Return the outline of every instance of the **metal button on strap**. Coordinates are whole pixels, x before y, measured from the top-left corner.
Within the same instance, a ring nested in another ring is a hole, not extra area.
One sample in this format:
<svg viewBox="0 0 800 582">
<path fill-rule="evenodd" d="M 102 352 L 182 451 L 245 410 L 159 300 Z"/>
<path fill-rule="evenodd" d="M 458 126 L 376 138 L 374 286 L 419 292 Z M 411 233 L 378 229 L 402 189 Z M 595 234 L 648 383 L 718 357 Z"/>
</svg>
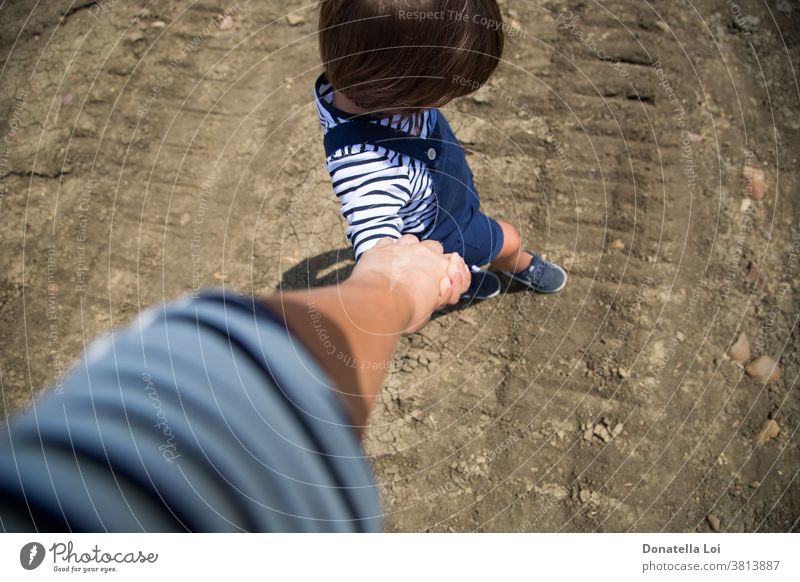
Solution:
<svg viewBox="0 0 800 582">
<path fill-rule="evenodd" d="M 427 155 L 430 160 L 435 160 L 437 154 L 436 150 L 432 147 L 428 149 L 427 154 Z"/>
</svg>

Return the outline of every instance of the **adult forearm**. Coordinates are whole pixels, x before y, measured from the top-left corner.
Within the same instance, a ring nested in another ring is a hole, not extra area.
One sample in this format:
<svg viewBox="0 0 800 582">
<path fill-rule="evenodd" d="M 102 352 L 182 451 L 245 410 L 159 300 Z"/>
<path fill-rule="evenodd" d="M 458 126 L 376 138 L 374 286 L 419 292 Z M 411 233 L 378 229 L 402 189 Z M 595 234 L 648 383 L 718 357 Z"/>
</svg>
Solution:
<svg viewBox="0 0 800 582">
<path fill-rule="evenodd" d="M 454 304 L 469 285 L 470 275 L 462 259 L 456 254 L 443 255 L 441 244 L 431 241 L 419 242 L 414 236 L 406 235 L 395 241 L 384 239 L 363 254 L 350 279 L 337 287 L 283 293 L 264 299 L 274 312 L 282 316 L 293 333 L 327 373 L 347 406 L 354 426 L 359 430 L 366 424 L 368 415 L 394 352 L 399 335 L 417 330 L 429 319 L 433 311 L 447 304 Z"/>
<path fill-rule="evenodd" d="M 334 384 L 331 388 L 339 393 L 347 405 L 354 426 L 359 431 L 365 424 L 374 399 L 381 385 L 394 353 L 399 336 L 408 328 L 413 314 L 413 304 L 403 286 L 392 286 L 388 279 L 379 275 L 360 278 L 357 282 L 348 281 L 339 286 L 284 293 L 266 299 L 266 303 L 277 313 L 281 314 L 292 332 L 326 372 Z"/>
</svg>

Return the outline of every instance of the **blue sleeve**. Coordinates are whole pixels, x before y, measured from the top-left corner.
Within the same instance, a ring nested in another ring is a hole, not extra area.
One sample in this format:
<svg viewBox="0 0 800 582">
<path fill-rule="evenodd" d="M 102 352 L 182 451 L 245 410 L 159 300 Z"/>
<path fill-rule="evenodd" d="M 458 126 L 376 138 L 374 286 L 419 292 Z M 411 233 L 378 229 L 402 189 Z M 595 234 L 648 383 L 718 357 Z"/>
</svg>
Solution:
<svg viewBox="0 0 800 582">
<path fill-rule="evenodd" d="M 212 293 L 146 311 L 130 326 L 94 343 L 57 392 L 46 393 L 28 412 L 0 430 L 0 528 L 8 531 L 380 531 L 382 510 L 372 472 L 331 382 L 294 337 L 265 308 L 250 298 Z"/>
</svg>

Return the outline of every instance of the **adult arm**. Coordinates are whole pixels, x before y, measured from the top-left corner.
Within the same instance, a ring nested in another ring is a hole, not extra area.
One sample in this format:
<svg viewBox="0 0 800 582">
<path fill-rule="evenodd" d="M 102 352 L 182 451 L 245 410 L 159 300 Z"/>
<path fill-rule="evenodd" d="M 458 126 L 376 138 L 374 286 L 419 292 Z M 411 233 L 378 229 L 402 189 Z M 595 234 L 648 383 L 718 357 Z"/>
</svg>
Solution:
<svg viewBox="0 0 800 582">
<path fill-rule="evenodd" d="M 331 364 L 331 355 L 314 344 L 314 323 L 321 320 L 353 357 L 362 361 L 388 359 L 399 333 L 419 327 L 433 308 L 455 300 L 466 283 L 458 260 L 444 257 L 434 243 L 384 243 L 367 255 L 346 285 L 285 294 L 282 301 L 266 299 L 272 310 L 250 297 L 214 292 L 150 309 L 130 325 L 94 342 L 57 392 L 50 392 L 0 430 L 0 530 L 15 531 L 379 531 L 382 519 L 377 486 L 351 425 L 364 423 L 367 406 L 379 384 L 378 374 L 353 375 Z M 282 315 L 292 332 L 275 320 L 276 305 L 287 306 Z M 308 311 L 310 301 L 318 315 Z M 374 333 L 386 334 L 377 342 Z"/>
<path fill-rule="evenodd" d="M 448 304 L 454 304 L 469 285 L 470 275 L 462 259 L 455 253 L 443 256 L 441 244 L 434 241 L 419 242 L 414 236 L 405 235 L 396 242 L 384 238 L 361 258 L 350 278 L 340 286 L 289 292 L 267 298 L 265 302 L 277 313 L 281 313 L 288 326 L 329 375 L 347 406 L 354 426 L 359 431 L 366 423 L 368 415 L 394 353 L 399 335 L 420 329 L 428 320 L 432 312 Z"/>
</svg>

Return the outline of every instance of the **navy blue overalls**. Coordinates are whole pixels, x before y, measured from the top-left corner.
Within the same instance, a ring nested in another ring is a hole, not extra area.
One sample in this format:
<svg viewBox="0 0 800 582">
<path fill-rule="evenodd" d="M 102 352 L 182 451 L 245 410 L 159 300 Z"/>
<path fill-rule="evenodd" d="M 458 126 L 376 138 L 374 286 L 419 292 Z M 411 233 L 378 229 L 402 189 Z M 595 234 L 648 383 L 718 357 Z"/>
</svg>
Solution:
<svg viewBox="0 0 800 582">
<path fill-rule="evenodd" d="M 436 221 L 433 230 L 424 238 L 438 241 L 443 245 L 445 253 L 458 252 L 469 266 L 479 266 L 489 263 L 497 257 L 503 245 L 503 233 L 498 223 L 481 212 L 479 200 L 463 148 L 441 111 L 437 111 L 437 123 L 430 138 L 421 138 L 396 129 L 370 122 L 368 117 L 353 117 L 347 122 L 336 125 L 325 134 L 324 145 L 327 158 L 344 147 L 365 144 L 380 146 L 420 161 L 427 166 L 432 180 L 438 208 Z"/>
</svg>

